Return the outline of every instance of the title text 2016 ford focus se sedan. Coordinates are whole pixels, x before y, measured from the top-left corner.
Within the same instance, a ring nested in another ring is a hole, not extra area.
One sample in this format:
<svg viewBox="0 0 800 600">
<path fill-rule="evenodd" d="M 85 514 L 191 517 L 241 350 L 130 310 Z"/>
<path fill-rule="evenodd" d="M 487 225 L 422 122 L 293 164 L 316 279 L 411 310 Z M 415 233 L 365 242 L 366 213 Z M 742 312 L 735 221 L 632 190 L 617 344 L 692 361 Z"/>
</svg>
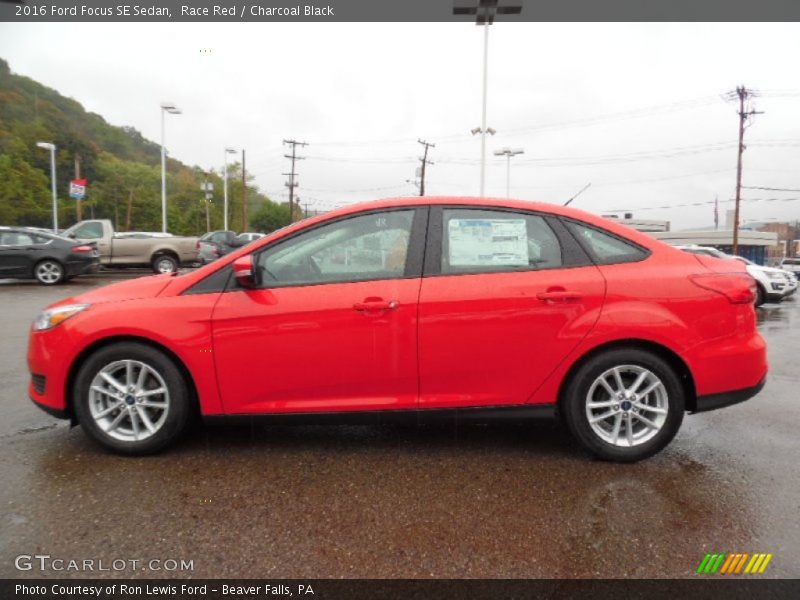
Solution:
<svg viewBox="0 0 800 600">
<path fill-rule="evenodd" d="M 50 306 L 33 324 L 29 343 L 30 397 L 46 411 L 78 422 L 90 437 L 111 450 L 132 455 L 157 451 L 177 438 L 194 412 L 206 417 L 257 416 L 285 419 L 328 417 L 370 419 L 410 418 L 416 421 L 448 415 L 460 419 L 561 417 L 582 446 L 605 460 L 635 461 L 657 453 L 674 438 L 686 412 L 701 412 L 749 399 L 762 388 L 767 370 L 765 344 L 755 328 L 754 284 L 741 263 L 688 254 L 620 225 L 577 210 L 519 201 L 466 198 L 418 198 L 388 200 L 344 208 L 281 230 L 189 274 L 146 277 L 100 288 Z"/>
</svg>

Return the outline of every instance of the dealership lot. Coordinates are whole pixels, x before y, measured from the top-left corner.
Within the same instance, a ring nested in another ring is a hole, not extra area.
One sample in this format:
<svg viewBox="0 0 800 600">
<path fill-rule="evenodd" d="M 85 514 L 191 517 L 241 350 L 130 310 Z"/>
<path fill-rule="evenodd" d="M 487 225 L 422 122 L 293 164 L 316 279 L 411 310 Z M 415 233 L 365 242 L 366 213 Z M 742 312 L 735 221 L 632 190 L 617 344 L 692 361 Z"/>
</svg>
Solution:
<svg viewBox="0 0 800 600">
<path fill-rule="evenodd" d="M 58 299 L 119 279 L 106 274 L 82 278 L 58 287 L 0 281 L 0 381 L 0 447 L 0 506 L 0 576 L 179 575 L 233 577 L 690 577 L 706 552 L 773 552 L 767 576 L 800 577 L 800 527 L 795 516 L 800 505 L 800 477 L 795 458 L 800 450 L 797 358 L 800 352 L 800 302 L 793 299 L 758 309 L 759 327 L 769 345 L 771 373 L 765 390 L 752 401 L 724 410 L 688 417 L 673 444 L 652 459 L 633 465 L 601 463 L 582 453 L 558 424 L 406 427 L 306 427 L 218 426 L 197 429 L 172 450 L 146 459 L 116 457 L 96 448 L 77 430 L 44 414 L 27 400 L 26 340 L 29 323 L 40 309 Z M 46 554 L 68 561 L 95 560 L 91 571 L 17 571 L 16 556 Z M 126 569 L 97 573 L 98 560 L 107 565 L 122 559 Z M 182 561 L 192 561 L 191 571 L 171 570 Z"/>
</svg>

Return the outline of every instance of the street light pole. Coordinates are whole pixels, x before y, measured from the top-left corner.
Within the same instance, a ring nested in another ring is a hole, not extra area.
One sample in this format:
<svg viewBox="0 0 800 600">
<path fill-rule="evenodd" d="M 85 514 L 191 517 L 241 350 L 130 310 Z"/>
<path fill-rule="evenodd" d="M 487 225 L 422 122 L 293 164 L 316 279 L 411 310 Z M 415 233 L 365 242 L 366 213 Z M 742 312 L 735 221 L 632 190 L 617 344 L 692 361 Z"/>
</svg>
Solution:
<svg viewBox="0 0 800 600">
<path fill-rule="evenodd" d="M 506 196 L 510 198 L 510 171 L 511 157 L 524 153 L 524 150 L 519 148 L 515 149 L 507 148 L 507 147 L 500 150 L 495 151 L 494 154 L 496 156 L 506 156 L 507 161 Z"/>
<path fill-rule="evenodd" d="M 165 113 L 176 114 L 181 114 L 181 110 L 173 102 L 161 102 L 161 185 L 162 207 L 162 232 L 167 233 L 166 190 L 166 160 L 165 137 Z"/>
<path fill-rule="evenodd" d="M 521 4 L 514 4 L 513 0 L 509 0 L 501 5 L 497 0 L 454 0 L 453 14 L 459 16 L 474 16 L 476 25 L 483 25 L 484 31 L 483 74 L 482 115 L 481 127 L 472 130 L 473 135 L 481 133 L 480 197 L 485 196 L 486 146 L 486 133 L 494 135 L 495 130 L 487 127 L 488 64 L 488 52 L 489 28 L 497 15 L 520 15 L 522 8 Z"/>
<path fill-rule="evenodd" d="M 38 142 L 36 147 L 49 150 L 50 154 L 51 178 L 52 203 L 53 219 L 53 233 L 58 233 L 58 212 L 56 187 L 56 174 L 55 157 L 56 145 L 52 143 L 42 142 Z"/>
<path fill-rule="evenodd" d="M 486 147 L 487 119 L 488 57 L 489 23 L 485 21 L 483 25 L 484 31 L 483 77 L 483 92 L 482 111 L 481 134 L 481 159 L 480 182 L 480 195 L 482 198 L 485 194 Z"/>
<path fill-rule="evenodd" d="M 223 176 L 224 186 L 224 218 L 223 229 L 227 231 L 228 229 L 228 167 L 227 158 L 228 154 L 235 154 L 236 150 L 226 147 L 224 153 L 224 172 Z"/>
</svg>

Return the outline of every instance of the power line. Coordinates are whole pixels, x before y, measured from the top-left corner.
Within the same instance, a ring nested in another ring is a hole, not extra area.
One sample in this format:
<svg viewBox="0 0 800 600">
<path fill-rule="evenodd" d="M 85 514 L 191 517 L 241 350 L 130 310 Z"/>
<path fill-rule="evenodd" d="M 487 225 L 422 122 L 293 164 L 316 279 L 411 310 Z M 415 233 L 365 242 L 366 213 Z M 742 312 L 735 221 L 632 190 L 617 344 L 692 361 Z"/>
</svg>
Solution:
<svg viewBox="0 0 800 600">
<path fill-rule="evenodd" d="M 744 189 L 749 189 L 767 191 L 791 192 L 800 192 L 800 189 L 782 188 L 767 187 L 755 186 L 740 186 Z"/>
<path fill-rule="evenodd" d="M 535 132 L 595 125 L 606 122 L 661 115 L 665 113 L 704 107 L 719 103 L 719 95 L 710 95 L 687 100 L 673 102 L 636 109 L 603 114 L 584 118 L 551 123 L 542 123 L 534 125 L 528 125 L 504 130 L 504 134 L 511 135 L 515 133 L 531 131 Z M 347 140 L 337 141 L 314 141 L 314 146 L 337 146 L 350 147 L 405 144 L 411 142 L 413 138 L 404 137 L 400 138 L 379 139 L 358 141 Z M 450 141 L 460 139 L 469 139 L 472 135 L 463 133 L 452 133 L 435 136 L 441 141 Z M 798 90 L 780 90 L 776 92 L 790 92 L 800 94 Z"/>
</svg>

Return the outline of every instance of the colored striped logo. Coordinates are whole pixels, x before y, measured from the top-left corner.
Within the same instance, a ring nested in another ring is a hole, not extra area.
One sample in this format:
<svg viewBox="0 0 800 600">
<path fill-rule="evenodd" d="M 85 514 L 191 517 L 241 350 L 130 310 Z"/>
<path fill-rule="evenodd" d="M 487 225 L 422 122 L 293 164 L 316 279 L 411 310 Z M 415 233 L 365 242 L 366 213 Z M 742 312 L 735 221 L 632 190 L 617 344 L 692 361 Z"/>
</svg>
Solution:
<svg viewBox="0 0 800 600">
<path fill-rule="evenodd" d="M 752 554 L 744 553 L 720 553 L 708 554 L 707 552 L 697 568 L 696 573 L 701 574 L 725 574 L 729 575 L 750 574 L 760 574 L 764 573 L 773 556 L 771 553 L 756 553 Z"/>
</svg>

